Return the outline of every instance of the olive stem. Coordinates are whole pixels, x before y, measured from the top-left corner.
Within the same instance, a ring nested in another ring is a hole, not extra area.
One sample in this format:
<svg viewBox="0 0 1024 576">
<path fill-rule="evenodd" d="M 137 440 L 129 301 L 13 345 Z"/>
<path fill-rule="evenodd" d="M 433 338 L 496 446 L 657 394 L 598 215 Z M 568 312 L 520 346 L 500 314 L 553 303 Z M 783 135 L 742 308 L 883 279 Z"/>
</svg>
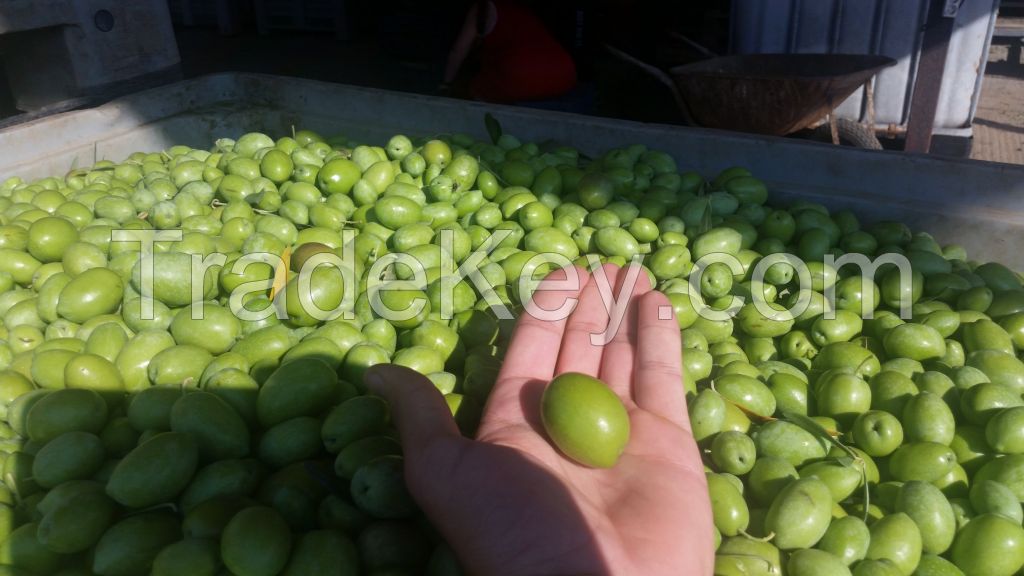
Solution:
<svg viewBox="0 0 1024 576">
<path fill-rule="evenodd" d="M 762 538 L 759 538 L 752 535 L 741 529 L 738 531 L 740 535 L 750 540 L 760 542 L 769 542 L 774 539 L 776 535 L 774 531 L 771 532 Z"/>
</svg>

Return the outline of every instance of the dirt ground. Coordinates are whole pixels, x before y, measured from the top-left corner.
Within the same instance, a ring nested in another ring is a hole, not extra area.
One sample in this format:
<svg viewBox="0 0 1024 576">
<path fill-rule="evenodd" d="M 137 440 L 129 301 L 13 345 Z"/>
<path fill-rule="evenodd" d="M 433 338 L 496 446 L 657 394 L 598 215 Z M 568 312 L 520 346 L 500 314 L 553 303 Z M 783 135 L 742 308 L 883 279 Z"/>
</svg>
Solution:
<svg viewBox="0 0 1024 576">
<path fill-rule="evenodd" d="M 992 46 L 974 122 L 974 139 L 971 157 L 975 159 L 1018 164 L 1024 164 L 1024 64 L 1019 51 L 1010 51 L 1007 46 Z"/>
</svg>

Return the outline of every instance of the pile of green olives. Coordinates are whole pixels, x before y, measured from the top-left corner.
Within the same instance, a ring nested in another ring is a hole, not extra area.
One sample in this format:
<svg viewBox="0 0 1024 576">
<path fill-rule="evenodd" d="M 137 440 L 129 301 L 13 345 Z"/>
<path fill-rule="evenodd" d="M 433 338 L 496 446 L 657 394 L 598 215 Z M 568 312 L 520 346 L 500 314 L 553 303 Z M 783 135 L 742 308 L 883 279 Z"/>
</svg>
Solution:
<svg viewBox="0 0 1024 576">
<path fill-rule="evenodd" d="M 962 249 L 895 221 L 862 223 L 855 214 L 804 201 L 773 207 L 767 185 L 740 166 L 709 176 L 681 169 L 670 155 L 637 144 L 590 157 L 569 146 L 523 142 L 506 132 L 487 143 L 462 134 L 418 138 L 396 135 L 381 146 L 301 130 L 276 139 L 258 132 L 217 140 L 209 150 L 175 146 L 28 182 L 11 176 L 0 189 L 0 574 L 35 575 L 461 574 L 456 557 L 416 509 L 402 478 L 402 451 L 384 401 L 366 393 L 362 375 L 372 365 L 393 362 L 423 373 L 444 396 L 463 434 L 473 436 L 515 323 L 538 280 L 557 267 L 637 264 L 653 285 L 669 297 L 682 337 L 683 378 L 692 430 L 705 460 L 717 544 L 716 575 L 1011 576 L 1024 568 L 1024 286 L 1019 274 L 997 263 L 971 261 Z M 571 457 L 600 466 L 611 466 L 629 430 L 608 433 L 615 446 L 587 446 L 572 422 L 553 409 L 549 415 Z M 572 386 L 556 408 L 593 400 L 601 386 Z M 862 265 L 842 257 L 898 255 L 904 264 Z"/>
</svg>

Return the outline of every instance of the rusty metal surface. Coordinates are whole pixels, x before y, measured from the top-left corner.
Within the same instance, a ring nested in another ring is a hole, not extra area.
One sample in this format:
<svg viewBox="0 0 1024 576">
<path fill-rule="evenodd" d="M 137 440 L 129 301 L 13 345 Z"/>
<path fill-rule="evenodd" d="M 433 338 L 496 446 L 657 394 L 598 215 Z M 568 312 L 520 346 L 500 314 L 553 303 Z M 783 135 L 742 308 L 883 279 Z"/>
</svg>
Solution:
<svg viewBox="0 0 1024 576">
<path fill-rule="evenodd" d="M 927 153 L 930 149 L 934 123 L 937 111 L 940 91 L 955 20 L 942 12 L 947 0 L 932 0 L 925 28 L 918 72 L 911 103 L 905 146 L 905 151 Z"/>
<path fill-rule="evenodd" d="M 807 127 L 820 120 L 879 70 L 896 63 L 890 57 L 871 55 L 818 54 L 758 54 L 718 58 L 670 69 L 669 74 L 696 124 L 706 127 L 742 131 L 770 135 L 784 135 Z"/>
</svg>

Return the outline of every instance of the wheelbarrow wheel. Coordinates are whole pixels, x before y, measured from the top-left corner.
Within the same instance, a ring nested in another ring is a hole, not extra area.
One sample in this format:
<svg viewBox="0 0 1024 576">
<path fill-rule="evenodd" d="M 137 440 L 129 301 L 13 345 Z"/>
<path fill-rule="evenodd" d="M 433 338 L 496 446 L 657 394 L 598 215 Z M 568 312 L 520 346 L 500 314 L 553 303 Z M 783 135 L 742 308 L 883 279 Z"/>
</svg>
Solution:
<svg viewBox="0 0 1024 576">
<path fill-rule="evenodd" d="M 871 129 L 861 123 L 848 119 L 842 118 L 836 120 L 837 131 L 840 145 L 868 149 L 879 150 L 883 149 L 882 145 Z M 832 136 L 830 126 L 827 122 L 814 129 L 810 139 L 823 142 L 832 143 Z"/>
</svg>

